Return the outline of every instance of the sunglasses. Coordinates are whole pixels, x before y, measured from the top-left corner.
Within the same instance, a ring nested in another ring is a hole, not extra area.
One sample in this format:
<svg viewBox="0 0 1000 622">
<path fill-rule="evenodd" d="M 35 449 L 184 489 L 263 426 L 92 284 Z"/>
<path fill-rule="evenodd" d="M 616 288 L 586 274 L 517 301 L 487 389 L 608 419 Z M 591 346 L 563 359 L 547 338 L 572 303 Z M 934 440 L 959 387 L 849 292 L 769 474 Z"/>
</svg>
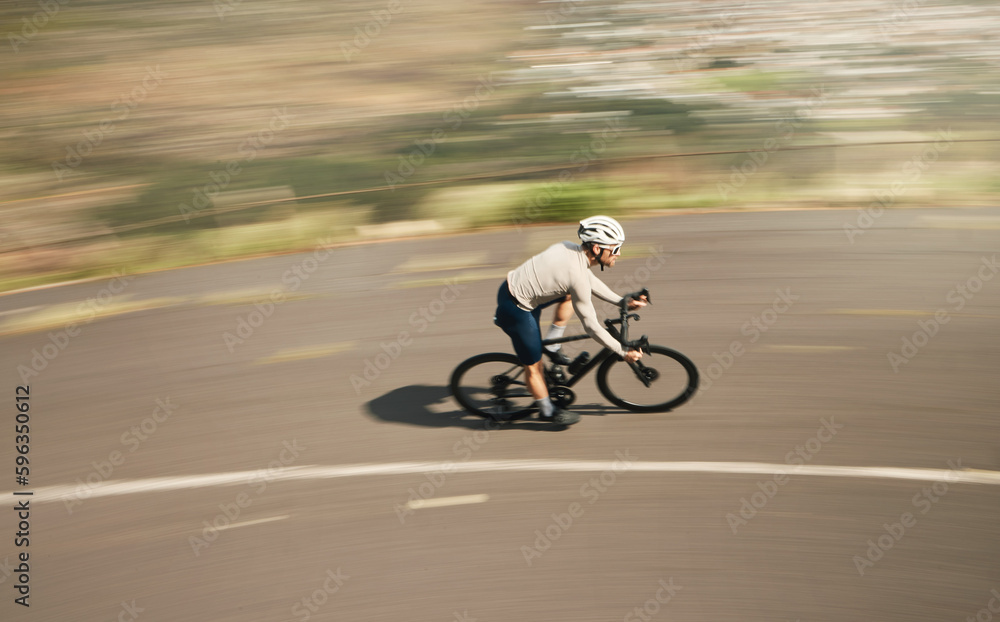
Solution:
<svg viewBox="0 0 1000 622">
<path fill-rule="evenodd" d="M 614 247 L 613 248 L 605 246 L 601 246 L 601 248 L 605 248 L 611 250 L 612 255 L 620 255 L 622 245 L 618 245 Z"/>
</svg>

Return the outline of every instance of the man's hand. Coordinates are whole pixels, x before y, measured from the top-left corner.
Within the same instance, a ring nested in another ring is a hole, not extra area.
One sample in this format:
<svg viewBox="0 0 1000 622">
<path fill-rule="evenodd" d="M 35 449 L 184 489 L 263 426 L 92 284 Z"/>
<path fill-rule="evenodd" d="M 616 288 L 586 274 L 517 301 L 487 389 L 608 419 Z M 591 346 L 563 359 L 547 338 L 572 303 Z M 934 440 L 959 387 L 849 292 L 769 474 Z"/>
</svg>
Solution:
<svg viewBox="0 0 1000 622">
<path fill-rule="evenodd" d="M 642 352 L 639 350 L 631 350 L 626 352 L 624 358 L 628 362 L 635 362 L 642 357 Z"/>
<path fill-rule="evenodd" d="M 647 305 L 648 303 L 647 297 L 643 295 L 638 299 L 630 299 L 628 305 L 628 309 L 631 310 L 643 307 Z"/>
</svg>

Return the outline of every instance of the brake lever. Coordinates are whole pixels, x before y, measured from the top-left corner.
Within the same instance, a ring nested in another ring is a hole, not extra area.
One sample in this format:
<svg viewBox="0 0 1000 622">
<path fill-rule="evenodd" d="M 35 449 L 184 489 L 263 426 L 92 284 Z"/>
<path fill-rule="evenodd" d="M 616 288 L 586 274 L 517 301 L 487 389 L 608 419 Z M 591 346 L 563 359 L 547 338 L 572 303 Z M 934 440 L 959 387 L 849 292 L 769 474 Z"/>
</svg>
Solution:
<svg viewBox="0 0 1000 622">
<path fill-rule="evenodd" d="M 644 302 L 647 304 L 652 304 L 651 301 L 648 289 L 644 288 L 643 290 L 626 295 L 622 300 L 620 304 L 622 310 L 627 312 L 629 301 L 633 300 L 638 301 L 643 298 L 645 298 Z"/>
</svg>

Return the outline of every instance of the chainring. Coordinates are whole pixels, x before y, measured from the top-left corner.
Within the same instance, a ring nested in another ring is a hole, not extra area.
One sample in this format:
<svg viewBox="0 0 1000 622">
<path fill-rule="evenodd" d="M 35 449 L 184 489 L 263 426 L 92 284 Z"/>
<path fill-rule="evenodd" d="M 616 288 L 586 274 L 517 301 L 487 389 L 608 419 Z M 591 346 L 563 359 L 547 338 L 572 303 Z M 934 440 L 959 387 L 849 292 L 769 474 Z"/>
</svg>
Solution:
<svg viewBox="0 0 1000 622">
<path fill-rule="evenodd" d="M 552 387 L 549 387 L 549 396 L 554 405 L 560 408 L 565 408 L 572 404 L 575 401 L 576 397 L 575 393 L 569 388 L 564 386 L 556 386 Z"/>
</svg>

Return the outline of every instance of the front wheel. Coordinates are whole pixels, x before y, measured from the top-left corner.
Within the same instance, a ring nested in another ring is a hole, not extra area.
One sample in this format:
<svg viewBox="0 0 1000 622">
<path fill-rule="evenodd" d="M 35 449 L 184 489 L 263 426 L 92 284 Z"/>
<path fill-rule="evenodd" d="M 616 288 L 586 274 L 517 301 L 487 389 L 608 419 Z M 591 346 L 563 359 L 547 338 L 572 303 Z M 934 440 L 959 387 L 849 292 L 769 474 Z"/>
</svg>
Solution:
<svg viewBox="0 0 1000 622">
<path fill-rule="evenodd" d="M 525 368 L 514 355 L 503 353 L 489 353 L 475 356 L 463 362 L 454 370 L 450 382 L 451 392 L 460 405 L 470 413 L 497 421 L 507 421 L 529 417 L 535 410 L 535 401 L 527 385 Z"/>
<path fill-rule="evenodd" d="M 698 371 L 693 362 L 680 352 L 662 346 L 650 345 L 647 352 L 635 364 L 635 369 L 619 357 L 612 355 L 603 362 L 597 372 L 597 381 L 600 392 L 612 403 L 631 412 L 649 413 L 669 411 L 688 401 L 697 389 L 699 381 Z"/>
</svg>

